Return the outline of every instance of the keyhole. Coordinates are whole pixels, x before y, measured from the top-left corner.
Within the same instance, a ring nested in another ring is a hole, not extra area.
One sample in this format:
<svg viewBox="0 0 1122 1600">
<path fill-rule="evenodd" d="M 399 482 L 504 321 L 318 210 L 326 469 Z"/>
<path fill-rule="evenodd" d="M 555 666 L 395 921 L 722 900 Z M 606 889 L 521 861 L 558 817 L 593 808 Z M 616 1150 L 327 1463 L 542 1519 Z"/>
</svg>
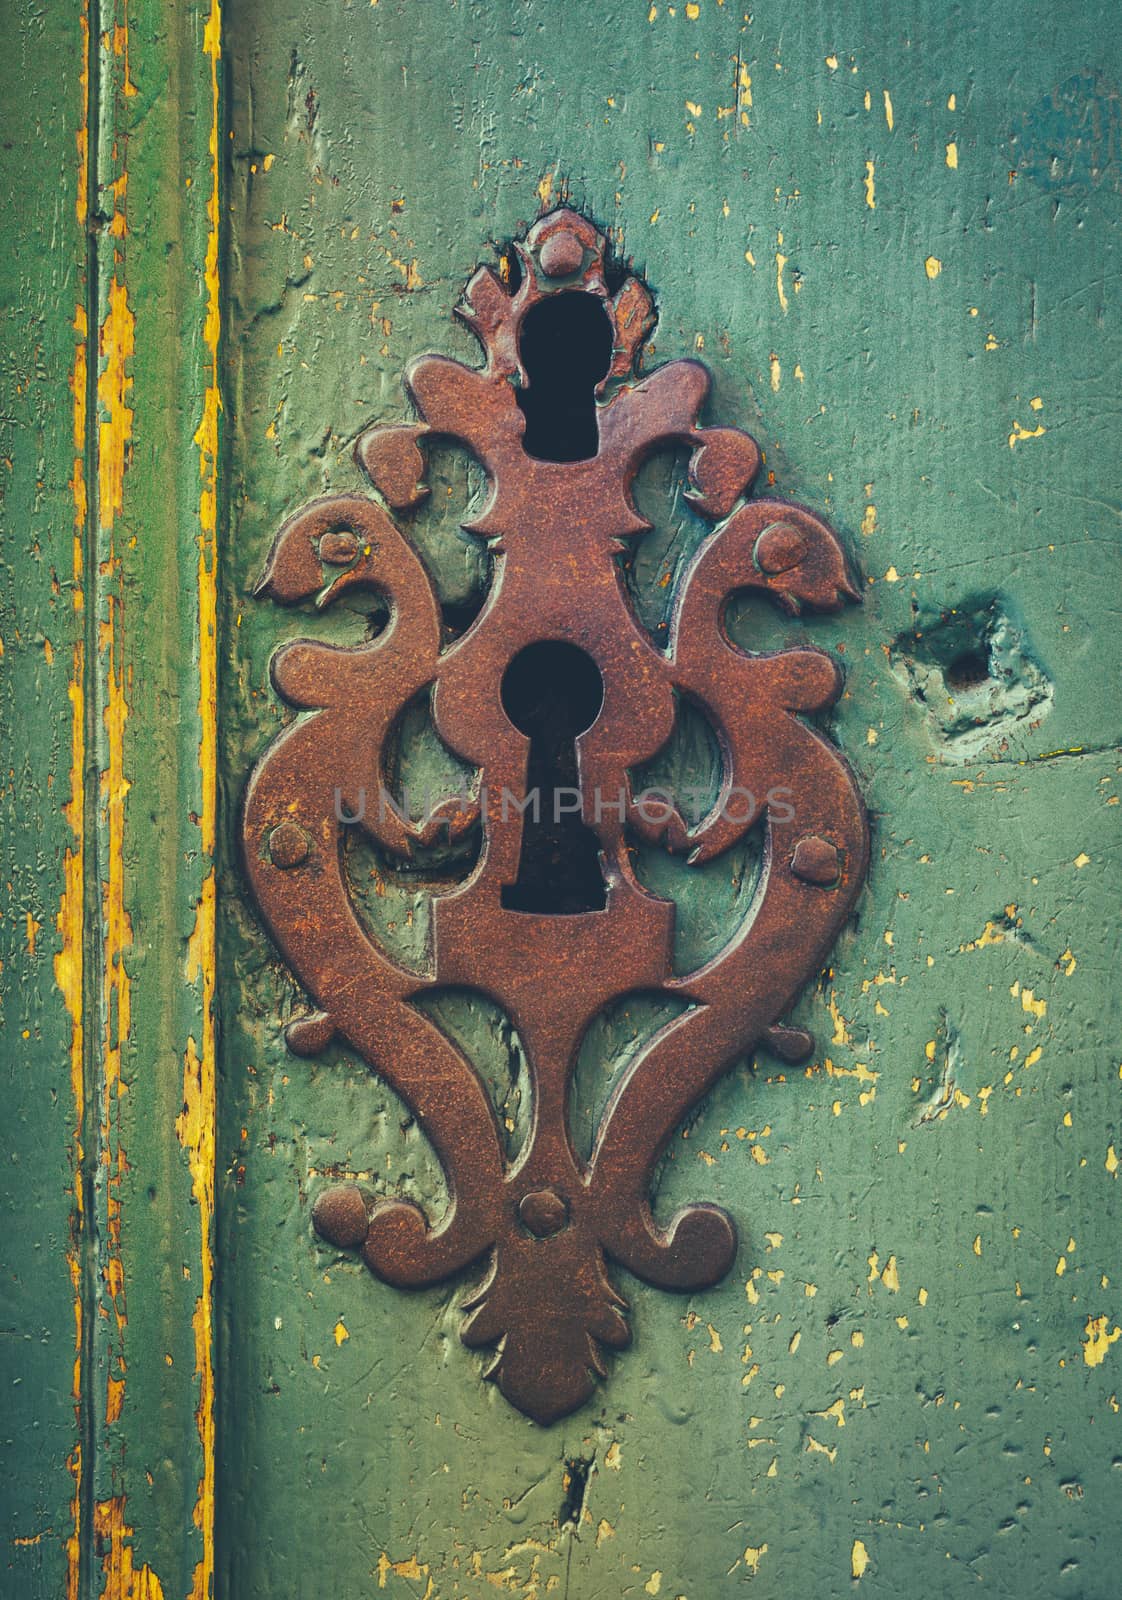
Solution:
<svg viewBox="0 0 1122 1600">
<path fill-rule="evenodd" d="M 527 422 L 522 445 L 527 454 L 542 461 L 567 462 L 589 459 L 598 453 L 599 439 L 594 389 L 609 371 L 613 343 L 610 323 L 602 299 L 581 290 L 552 295 L 536 304 L 525 317 L 520 336 L 520 356 L 530 384 L 516 395 Z"/>
<path fill-rule="evenodd" d="M 593 724 L 603 703 L 603 681 L 596 663 L 586 652 L 564 641 L 544 641 L 527 646 L 514 657 L 504 674 L 501 691 L 503 707 L 512 724 L 530 740 L 521 853 L 517 881 L 502 888 L 501 903 L 508 909 L 545 915 L 573 914 L 605 909 L 606 895 L 596 836 L 580 819 L 576 737 Z"/>
</svg>

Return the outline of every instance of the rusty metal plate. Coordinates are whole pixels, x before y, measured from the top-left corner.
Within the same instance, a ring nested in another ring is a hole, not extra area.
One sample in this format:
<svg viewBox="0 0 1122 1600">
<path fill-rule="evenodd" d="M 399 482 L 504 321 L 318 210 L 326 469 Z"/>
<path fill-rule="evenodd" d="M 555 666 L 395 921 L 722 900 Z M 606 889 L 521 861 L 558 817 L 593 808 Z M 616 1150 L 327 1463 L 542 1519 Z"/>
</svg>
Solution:
<svg viewBox="0 0 1122 1600">
<path fill-rule="evenodd" d="M 629 1344 L 627 1306 L 609 1276 L 612 1261 L 656 1287 L 687 1292 L 715 1284 L 730 1270 L 738 1240 L 732 1218 L 710 1203 L 688 1205 L 662 1227 L 650 1209 L 651 1175 L 677 1126 L 727 1069 L 762 1043 L 791 1061 L 810 1053 L 811 1037 L 779 1021 L 825 959 L 857 896 L 869 862 L 866 818 L 852 772 L 833 744 L 800 717 L 829 708 L 841 691 L 837 662 L 811 646 L 753 654 L 730 641 L 723 617 L 730 596 L 753 589 L 792 614 L 858 600 L 838 540 L 823 520 L 798 504 L 749 496 L 761 455 L 747 432 L 698 426 L 710 379 L 700 362 L 680 359 L 640 375 L 638 358 L 655 316 L 649 291 L 633 276 L 610 292 L 605 239 L 588 220 L 566 208 L 541 217 L 518 244 L 515 274 L 477 270 L 458 309 L 486 353 L 481 369 L 435 354 L 414 361 L 404 379 L 417 421 L 372 428 L 358 440 L 357 461 L 376 491 L 322 498 L 280 527 L 257 593 L 282 604 L 326 606 L 363 588 L 389 601 L 388 625 L 353 649 L 296 639 L 273 656 L 275 690 L 300 715 L 271 744 L 248 781 L 242 828 L 245 866 L 266 927 L 316 1009 L 287 1029 L 290 1048 L 306 1056 L 338 1038 L 409 1105 L 443 1165 L 451 1200 L 441 1217 L 348 1183 L 324 1189 L 313 1208 L 317 1232 L 337 1248 L 358 1250 L 373 1273 L 402 1289 L 432 1284 L 474 1266 L 483 1276 L 465 1306 L 464 1343 L 495 1350 L 488 1374 L 514 1406 L 544 1424 L 579 1407 L 606 1372 L 605 1352 Z M 493 578 L 483 608 L 460 636 L 450 636 L 428 573 L 401 526 L 424 497 L 428 442 L 459 445 L 484 466 L 490 494 L 467 530 L 488 542 Z M 692 973 L 672 970 L 673 905 L 641 886 L 633 862 L 636 841 L 681 853 L 695 866 L 733 848 L 757 825 L 764 831 L 763 863 L 750 914 L 719 955 Z M 435 838 L 479 838 L 477 860 L 465 881 L 437 889 L 428 969 L 406 970 L 366 927 L 347 884 L 347 832 L 401 862 Z M 665 648 L 635 618 L 620 575 L 619 553 L 648 529 L 631 496 L 638 468 L 654 451 L 689 451 L 690 502 L 714 524 L 678 581 Z M 497 1002 L 518 1032 L 528 1059 L 534 1106 L 531 1133 L 509 1162 L 491 1098 L 476 1068 L 415 1002 L 451 985 Z M 567 1124 L 569 1085 L 585 1030 L 608 1004 L 631 993 L 686 1002 L 629 1064 L 602 1114 L 589 1160 L 576 1154 Z M 386 764 L 403 708 L 425 696 L 439 737 L 475 777 L 419 824 L 389 791 Z M 668 743 L 683 703 L 701 710 L 716 732 L 724 769 L 720 793 L 706 815 L 691 822 L 672 795 L 653 805 L 634 775 Z"/>
</svg>

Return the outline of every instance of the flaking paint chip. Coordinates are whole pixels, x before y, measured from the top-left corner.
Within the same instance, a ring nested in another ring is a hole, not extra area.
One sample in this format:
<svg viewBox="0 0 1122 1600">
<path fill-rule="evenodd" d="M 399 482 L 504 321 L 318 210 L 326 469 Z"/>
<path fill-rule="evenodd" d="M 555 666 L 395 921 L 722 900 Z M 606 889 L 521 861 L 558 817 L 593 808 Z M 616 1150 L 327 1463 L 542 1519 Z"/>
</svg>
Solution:
<svg viewBox="0 0 1122 1600">
<path fill-rule="evenodd" d="M 1122 1328 L 1115 1326 L 1108 1332 L 1109 1317 L 1105 1315 L 1096 1317 L 1088 1317 L 1085 1324 L 1083 1348 L 1085 1364 L 1089 1367 L 1101 1365 L 1112 1345 L 1122 1338 Z"/>
</svg>

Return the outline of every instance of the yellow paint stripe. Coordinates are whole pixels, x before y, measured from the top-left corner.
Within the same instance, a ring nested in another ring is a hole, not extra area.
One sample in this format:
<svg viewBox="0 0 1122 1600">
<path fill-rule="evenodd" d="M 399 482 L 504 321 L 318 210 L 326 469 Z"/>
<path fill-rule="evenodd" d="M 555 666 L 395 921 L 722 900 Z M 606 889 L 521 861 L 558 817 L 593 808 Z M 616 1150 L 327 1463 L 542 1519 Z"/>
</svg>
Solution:
<svg viewBox="0 0 1122 1600">
<path fill-rule="evenodd" d="M 115 272 L 108 285 L 107 307 L 98 342 L 98 525 L 108 536 L 108 550 L 99 567 L 105 593 L 98 619 L 98 647 L 104 699 L 105 764 L 100 774 L 99 828 L 105 841 L 104 879 L 101 885 L 101 951 L 102 1056 L 100 1079 L 100 1163 L 104 1172 L 104 1283 L 119 1338 L 126 1327 L 125 1279 L 121 1245 L 121 1185 L 127 1164 L 118 1135 L 118 1102 L 127 1089 L 121 1074 L 122 1052 L 131 1030 L 131 984 L 124 957 L 133 944 L 132 923 L 126 904 L 125 867 L 125 809 L 130 783 L 125 773 L 125 730 L 129 714 L 130 677 L 123 658 L 120 562 L 114 547 L 114 528 L 124 500 L 124 481 L 133 426 L 131 362 L 135 351 L 135 322 L 125 285 Z M 118 210 L 122 225 L 115 236 L 125 237 L 124 214 Z M 123 1373 L 123 1351 L 119 1345 L 115 1356 Z M 115 1401 L 119 1416 L 123 1393 Z M 123 199 L 124 185 L 114 191 Z"/>
<path fill-rule="evenodd" d="M 195 1567 L 191 1600 L 210 1600 L 214 1579 L 215 1462 L 214 1283 L 213 1236 L 216 1135 L 216 1047 L 214 1015 L 216 923 L 216 885 L 213 863 L 203 882 L 187 956 L 187 981 L 201 987 L 201 1045 L 192 1037 L 188 1039 L 184 1072 L 184 1109 L 175 1127 L 186 1150 L 200 1225 L 201 1281 L 193 1321 L 195 1364 L 199 1386 L 196 1421 L 202 1452 L 202 1475 L 198 1485 L 194 1521 L 202 1536 L 202 1554 Z M 206 302 L 203 336 L 210 363 L 202 416 L 194 441 L 198 450 L 200 480 L 198 558 L 199 759 L 202 787 L 199 822 L 202 852 L 213 861 L 216 835 L 217 785 L 217 460 L 220 410 L 219 349 L 221 326 L 219 267 L 219 199 L 221 11 L 219 0 L 213 0 L 202 42 L 210 67 L 211 111 L 209 140 L 210 184 L 205 272 Z"/>
<path fill-rule="evenodd" d="M 66 1600 L 79 1600 L 82 1523 L 83 1459 L 81 1444 L 82 1352 L 84 1331 L 81 1246 L 85 1222 L 84 1211 L 82 1128 L 85 1114 L 83 988 L 85 839 L 84 773 L 85 765 L 85 650 L 81 620 L 76 621 L 68 693 L 71 710 L 69 798 L 62 810 L 72 835 L 63 857 L 63 882 L 56 922 L 59 944 L 53 962 L 55 982 L 62 996 L 70 1024 L 69 1052 L 73 1122 L 72 1138 L 73 1216 L 66 1254 L 71 1283 L 74 1320 L 74 1357 L 72 1377 L 76 1438 L 66 1466 L 72 1480 L 71 1524 L 65 1543 L 66 1567 Z M 88 416 L 87 396 L 89 323 L 85 305 L 77 304 L 73 325 L 75 344 L 71 378 L 73 466 L 70 487 L 73 502 L 72 605 L 76 620 L 84 614 L 84 548 L 88 511 L 85 462 Z M 89 22 L 85 6 L 79 19 L 80 50 L 75 211 L 79 229 L 85 229 L 88 208 Z"/>
<path fill-rule="evenodd" d="M 98 400 L 104 415 L 99 427 L 98 478 L 100 527 L 111 531 L 116 516 L 123 506 L 123 481 L 127 448 L 132 436 L 133 412 L 128 400 L 133 381 L 125 368 L 135 352 L 135 322 L 128 303 L 126 286 L 114 276 L 109 284 L 107 314 L 101 330 L 100 351 L 102 366 L 98 379 Z"/>
</svg>

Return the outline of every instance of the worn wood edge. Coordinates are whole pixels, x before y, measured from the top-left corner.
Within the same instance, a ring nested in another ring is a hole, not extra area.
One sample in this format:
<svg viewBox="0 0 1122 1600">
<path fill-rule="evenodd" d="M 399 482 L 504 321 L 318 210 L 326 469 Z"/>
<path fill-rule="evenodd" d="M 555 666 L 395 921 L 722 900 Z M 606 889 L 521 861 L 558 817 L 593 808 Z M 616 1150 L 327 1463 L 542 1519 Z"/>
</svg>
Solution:
<svg viewBox="0 0 1122 1600">
<path fill-rule="evenodd" d="M 195 436 L 200 477 L 197 583 L 199 761 L 201 780 L 200 832 L 204 871 L 188 953 L 188 981 L 200 990 L 200 1045 L 189 1037 L 184 1066 L 184 1110 L 175 1127 L 188 1156 L 193 1194 L 198 1209 L 201 1282 L 193 1323 L 195 1365 L 199 1386 L 196 1420 L 202 1463 L 193 1519 L 200 1533 L 202 1550 L 194 1571 L 192 1600 L 207 1600 L 214 1587 L 216 1407 L 214 1266 L 216 1133 L 217 1129 L 215 1000 L 216 968 L 217 684 L 217 549 L 219 421 L 222 407 L 219 366 L 221 327 L 220 292 L 220 150 L 222 107 L 219 67 L 222 49 L 220 0 L 212 0 L 201 44 L 208 69 L 210 96 L 207 143 L 209 160 L 206 211 L 204 346 L 206 383 L 201 420 Z"/>
<path fill-rule="evenodd" d="M 74 1489 L 65 1546 L 67 1600 L 158 1600 L 177 1591 L 202 1600 L 213 1594 L 215 1410 L 214 1335 L 215 982 L 216 686 L 216 550 L 218 517 L 220 124 L 221 9 L 214 0 L 199 39 L 188 7 L 177 6 L 169 34 L 146 28 L 153 61 L 137 60 L 127 8 L 82 11 L 82 109 L 77 129 L 76 219 L 90 238 L 87 277 L 73 322 L 73 595 L 83 622 L 73 644 L 70 684 L 70 794 L 62 809 L 70 831 L 58 912 L 55 981 L 69 1015 L 75 1175 L 68 1261 L 75 1314 L 74 1396 L 79 1434 L 67 1463 Z M 151 727 L 146 709 L 134 713 L 131 691 L 144 661 L 143 629 L 129 633 L 125 603 L 142 604 L 137 531 L 142 520 L 142 473 L 156 474 L 135 441 L 134 382 L 139 342 L 149 333 L 135 311 L 137 283 L 161 273 L 153 254 L 128 250 L 128 153 L 137 76 L 169 65 L 177 50 L 191 65 L 167 117 L 197 115 L 205 134 L 199 180 L 183 206 L 187 274 L 196 247 L 204 286 L 194 337 L 174 343 L 170 360 L 199 397 L 194 430 L 178 442 L 197 473 L 192 594 L 187 599 L 195 650 L 180 671 L 195 683 L 197 797 L 179 795 L 196 835 L 194 885 L 186 885 L 193 925 L 181 980 L 193 1019 L 182 1053 L 182 1110 L 175 1124 L 148 1129 L 147 1161 L 125 1156 L 122 1128 L 153 1113 L 134 1046 L 134 917 L 144 918 L 147 886 L 131 868 L 137 827 L 127 801 Z M 152 1475 L 128 1464 L 127 1439 L 145 1420 L 127 1412 L 126 1370 L 143 1363 L 129 1344 L 125 1287 L 151 1280 L 153 1301 L 162 1296 L 156 1264 L 131 1251 L 125 1202 L 162 1177 L 165 1147 L 182 1149 L 191 1193 L 177 1204 L 185 1229 L 194 1224 L 190 1274 L 197 1285 L 191 1328 L 195 1391 L 193 1450 L 185 1427 L 179 1477 L 195 1486 L 183 1520 L 196 1546 L 187 1586 L 175 1572 L 158 1571 L 138 1554 L 134 1509 Z"/>
<path fill-rule="evenodd" d="M 5 1550 L 0 1568 L 18 1594 L 64 1593 L 79 1435 L 76 1418 L 78 1322 L 72 1318 L 78 1257 L 71 1228 L 78 1133 L 74 1108 L 81 1086 L 81 1041 L 74 1048 L 72 1015 L 81 983 L 81 952 L 58 927 L 57 906 L 81 891 L 81 863 L 70 821 L 81 823 L 81 736 L 72 751 L 75 708 L 70 676 L 82 659 L 81 539 L 70 514 L 82 491 L 83 463 L 73 430 L 85 383 L 80 367 L 74 401 L 75 347 L 82 348 L 83 184 L 74 182 L 76 134 L 84 127 L 83 20 L 74 13 L 12 17 L 3 88 L 22 106 L 4 143 L 3 178 L 12 213 L 3 300 L 7 384 L 0 427 L 5 519 L 0 572 L 0 741 L 6 768 L 0 829 L 6 907 L 0 922 L 0 1060 L 5 1065 L 7 1157 L 0 1195 L 5 1237 L 0 1357 L 5 1398 Z M 77 803 L 65 800 L 77 766 Z"/>
</svg>

